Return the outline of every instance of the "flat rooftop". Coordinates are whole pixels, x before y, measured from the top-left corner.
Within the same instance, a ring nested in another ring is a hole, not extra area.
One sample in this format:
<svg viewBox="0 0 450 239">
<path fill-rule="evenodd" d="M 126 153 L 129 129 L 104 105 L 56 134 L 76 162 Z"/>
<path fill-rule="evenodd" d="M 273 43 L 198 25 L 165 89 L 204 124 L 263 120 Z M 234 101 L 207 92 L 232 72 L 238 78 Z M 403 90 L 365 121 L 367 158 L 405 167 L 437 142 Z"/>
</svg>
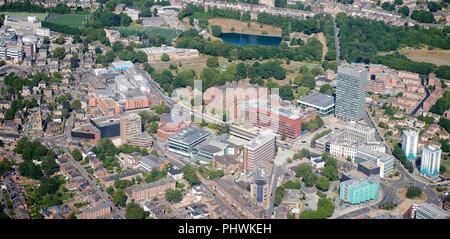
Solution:
<svg viewBox="0 0 450 239">
<path fill-rule="evenodd" d="M 345 173 L 346 176 L 352 179 L 358 179 L 362 178 L 367 177 L 367 175 L 361 172 L 354 170 L 355 171 L 350 171 Z"/>
<path fill-rule="evenodd" d="M 105 116 L 101 117 L 92 119 L 91 120 L 101 127 L 117 124 L 121 123 L 120 122 L 120 118 L 116 116 Z"/>
<path fill-rule="evenodd" d="M 300 103 L 314 107 L 320 108 L 322 109 L 326 109 L 331 107 L 334 106 L 334 97 L 324 94 L 318 92 L 314 92 L 314 93 L 308 95 L 298 100 L 298 103 Z"/>
<path fill-rule="evenodd" d="M 257 136 L 246 144 L 245 146 L 250 150 L 256 150 L 260 147 L 268 143 L 269 141 L 274 140 L 275 136 L 276 138 L 275 134 L 269 133 L 264 133 L 266 134 L 261 134 Z"/>
<path fill-rule="evenodd" d="M 302 194 L 301 190 L 291 189 L 286 189 L 285 195 L 284 197 L 284 201 L 291 202 L 299 202 L 302 196 Z"/>
<path fill-rule="evenodd" d="M 362 78 L 366 78 L 366 75 L 368 71 L 363 65 L 353 64 L 346 64 L 338 67 L 338 74 L 342 74 L 349 75 L 355 77 Z"/>
<path fill-rule="evenodd" d="M 134 66 L 134 64 L 130 61 L 120 61 L 118 62 L 113 62 L 112 65 L 114 68 L 133 68 Z"/>
<path fill-rule="evenodd" d="M 186 144 L 190 144 L 198 140 L 198 139 L 207 137 L 212 134 L 211 133 L 207 131 L 194 127 L 189 127 L 191 128 L 186 128 L 181 131 L 175 135 L 169 136 L 169 140 L 180 142 Z"/>
<path fill-rule="evenodd" d="M 379 168 L 378 167 L 378 166 L 374 164 L 369 161 L 365 161 L 365 162 L 360 163 L 361 165 L 370 170 L 373 169 Z"/>
</svg>

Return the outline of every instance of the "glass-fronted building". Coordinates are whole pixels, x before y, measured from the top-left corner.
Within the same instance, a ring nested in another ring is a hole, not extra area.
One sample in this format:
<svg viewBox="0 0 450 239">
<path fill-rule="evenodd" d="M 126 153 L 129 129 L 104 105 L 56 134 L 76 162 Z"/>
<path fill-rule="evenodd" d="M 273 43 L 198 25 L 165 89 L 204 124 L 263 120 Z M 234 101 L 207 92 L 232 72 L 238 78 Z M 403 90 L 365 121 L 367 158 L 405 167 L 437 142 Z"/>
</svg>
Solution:
<svg viewBox="0 0 450 239">
<path fill-rule="evenodd" d="M 347 203 L 353 204 L 357 204 L 368 201 L 377 199 L 379 188 L 379 184 L 380 180 L 378 175 L 369 176 L 360 178 L 355 178 L 340 182 L 340 199 Z"/>
</svg>

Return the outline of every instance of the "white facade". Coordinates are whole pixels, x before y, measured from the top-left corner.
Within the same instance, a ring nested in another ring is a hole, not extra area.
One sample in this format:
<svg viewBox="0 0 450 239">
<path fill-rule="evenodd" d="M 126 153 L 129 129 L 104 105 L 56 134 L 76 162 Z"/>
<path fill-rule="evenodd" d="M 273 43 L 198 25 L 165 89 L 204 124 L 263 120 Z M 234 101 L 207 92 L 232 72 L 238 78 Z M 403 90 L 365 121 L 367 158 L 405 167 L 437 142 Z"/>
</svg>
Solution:
<svg viewBox="0 0 450 239">
<path fill-rule="evenodd" d="M 330 145 L 330 154 L 333 156 L 339 157 L 340 158 L 345 159 L 348 157 L 349 157 L 354 161 L 357 151 L 357 147 L 349 142 L 331 142 Z"/>
<path fill-rule="evenodd" d="M 441 154 L 442 150 L 430 145 L 425 147 L 424 147 L 422 151 L 422 156 L 421 161 L 420 172 L 427 176 L 431 177 L 432 176 L 436 176 L 439 174 L 440 164 Z"/>
<path fill-rule="evenodd" d="M 403 132 L 402 149 L 405 154 L 407 159 L 416 159 L 417 157 L 417 152 L 419 136 L 416 130 L 407 130 Z"/>
</svg>

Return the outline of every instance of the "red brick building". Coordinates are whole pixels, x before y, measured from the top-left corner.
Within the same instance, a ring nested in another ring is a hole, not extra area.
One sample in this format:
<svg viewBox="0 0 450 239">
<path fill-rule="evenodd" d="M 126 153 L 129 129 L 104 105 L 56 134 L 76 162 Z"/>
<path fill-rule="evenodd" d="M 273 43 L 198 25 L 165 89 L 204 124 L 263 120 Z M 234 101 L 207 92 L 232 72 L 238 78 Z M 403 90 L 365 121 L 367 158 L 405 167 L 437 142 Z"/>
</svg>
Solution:
<svg viewBox="0 0 450 239">
<path fill-rule="evenodd" d="M 172 117 L 170 113 L 166 114 L 161 115 L 159 124 L 157 132 L 157 135 L 159 138 L 167 140 L 169 136 L 177 134 L 177 133 L 185 128 L 189 128 L 190 127 L 190 123 L 185 122 L 185 120 L 175 121 L 172 119 Z"/>
<path fill-rule="evenodd" d="M 151 183 L 147 183 L 136 185 L 133 186 L 131 192 L 132 190 L 131 196 L 135 203 L 136 202 L 147 200 L 151 200 L 155 197 L 159 197 L 164 196 L 165 192 L 165 190 L 170 188 L 175 189 L 176 187 L 176 181 L 172 178 L 164 178 L 157 181 Z"/>
<path fill-rule="evenodd" d="M 266 128 L 270 129 L 279 134 L 284 134 L 291 138 L 295 138 L 300 136 L 302 128 L 302 123 L 307 122 L 311 120 L 316 118 L 316 110 L 312 108 L 302 109 L 298 108 L 293 105 L 285 106 L 281 106 L 277 109 L 270 107 L 263 107 L 252 104 L 248 105 L 249 118 L 249 122 L 252 124 L 261 128 Z"/>
<path fill-rule="evenodd" d="M 111 207 L 106 203 L 100 203 L 98 206 L 90 208 L 85 208 L 81 209 L 82 213 L 77 217 L 80 219 L 95 219 L 101 217 L 103 217 L 111 213 Z"/>
</svg>

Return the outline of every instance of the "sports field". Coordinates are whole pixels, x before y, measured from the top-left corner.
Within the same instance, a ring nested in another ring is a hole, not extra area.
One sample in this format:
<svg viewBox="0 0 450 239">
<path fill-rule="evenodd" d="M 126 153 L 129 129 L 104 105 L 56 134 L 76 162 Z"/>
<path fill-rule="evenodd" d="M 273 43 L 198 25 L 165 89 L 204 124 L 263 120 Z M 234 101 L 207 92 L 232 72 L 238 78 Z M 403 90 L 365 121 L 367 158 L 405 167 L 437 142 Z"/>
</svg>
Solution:
<svg viewBox="0 0 450 239">
<path fill-rule="evenodd" d="M 0 14 L 6 14 L 11 15 L 22 16 L 26 17 L 29 16 L 33 16 L 37 17 L 40 21 L 42 21 L 47 17 L 48 13 L 38 13 L 22 12 L 0 12 Z"/>
<path fill-rule="evenodd" d="M 57 24 L 61 25 L 65 25 L 73 27 L 79 27 L 84 25 L 87 21 L 87 19 L 89 15 L 66 14 L 53 14 L 46 20 L 48 21 Z"/>
</svg>

